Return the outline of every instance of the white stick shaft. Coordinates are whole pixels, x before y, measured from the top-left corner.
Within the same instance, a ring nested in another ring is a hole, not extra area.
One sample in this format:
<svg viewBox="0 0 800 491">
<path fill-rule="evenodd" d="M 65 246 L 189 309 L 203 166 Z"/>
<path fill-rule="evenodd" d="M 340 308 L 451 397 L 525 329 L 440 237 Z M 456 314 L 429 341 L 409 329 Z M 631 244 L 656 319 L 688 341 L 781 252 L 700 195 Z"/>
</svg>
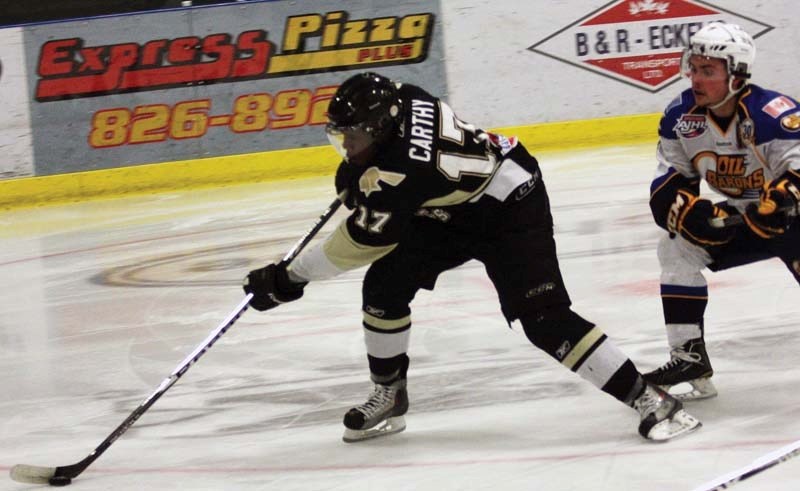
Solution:
<svg viewBox="0 0 800 491">
<path fill-rule="evenodd" d="M 720 491 L 729 488 L 735 484 L 764 471 L 791 458 L 800 454 L 800 439 L 798 441 L 767 454 L 753 461 L 751 464 L 740 469 L 726 474 L 696 488 L 691 491 Z"/>
</svg>

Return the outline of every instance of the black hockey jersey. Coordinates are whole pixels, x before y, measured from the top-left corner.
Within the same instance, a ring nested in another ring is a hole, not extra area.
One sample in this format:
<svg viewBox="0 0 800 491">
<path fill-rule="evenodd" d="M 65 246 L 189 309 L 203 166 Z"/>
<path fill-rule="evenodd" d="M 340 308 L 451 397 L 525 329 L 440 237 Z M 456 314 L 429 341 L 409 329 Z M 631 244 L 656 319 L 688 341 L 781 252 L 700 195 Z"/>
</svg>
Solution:
<svg viewBox="0 0 800 491">
<path fill-rule="evenodd" d="M 319 255 L 315 260 L 301 256 L 292 269 L 300 276 L 309 279 L 317 279 L 370 263 L 392 250 L 404 235 L 413 217 L 426 214 L 446 220 L 448 207 L 476 202 L 486 195 L 502 201 L 513 191 L 525 183 L 533 183 L 538 177 L 535 169 L 526 169 L 503 157 L 518 144 L 516 138 L 507 138 L 484 131 L 460 120 L 446 103 L 414 85 L 404 84 L 398 88 L 403 105 L 403 118 L 397 135 L 382 145 L 368 164 L 359 166 L 343 161 L 338 174 L 348 174 L 348 191 L 356 195 L 350 197 L 355 206 L 352 213 L 326 241 L 323 249 L 329 264 L 322 268 L 318 263 L 325 262 Z"/>
</svg>

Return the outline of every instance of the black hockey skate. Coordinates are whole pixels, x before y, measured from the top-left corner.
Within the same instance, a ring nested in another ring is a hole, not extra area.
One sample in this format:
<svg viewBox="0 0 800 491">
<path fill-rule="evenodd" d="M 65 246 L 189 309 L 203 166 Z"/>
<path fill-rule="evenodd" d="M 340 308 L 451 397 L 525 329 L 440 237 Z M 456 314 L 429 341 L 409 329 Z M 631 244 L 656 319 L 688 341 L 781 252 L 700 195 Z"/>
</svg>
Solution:
<svg viewBox="0 0 800 491">
<path fill-rule="evenodd" d="M 405 378 L 401 378 L 388 385 L 376 384 L 373 392 L 365 403 L 349 410 L 344 417 L 344 424 L 346 428 L 343 437 L 344 441 L 349 443 L 400 432 L 406 427 L 403 415 L 407 412 L 409 404 Z"/>
<path fill-rule="evenodd" d="M 671 360 L 659 368 L 643 375 L 645 380 L 659 386 L 678 399 L 683 400 L 695 400 L 708 398 L 716 396 L 717 392 L 710 379 L 713 374 L 713 370 L 708 357 L 703 339 L 699 338 L 687 342 L 682 346 L 671 351 Z M 680 390 L 679 384 L 687 384 L 691 385 L 691 390 L 685 391 Z"/>
<path fill-rule="evenodd" d="M 634 401 L 633 406 L 640 414 L 641 419 L 638 431 L 644 438 L 655 441 L 665 441 L 675 437 L 695 430 L 702 426 L 699 421 L 684 410 L 681 402 L 652 384 L 646 383 L 644 390 Z"/>
</svg>

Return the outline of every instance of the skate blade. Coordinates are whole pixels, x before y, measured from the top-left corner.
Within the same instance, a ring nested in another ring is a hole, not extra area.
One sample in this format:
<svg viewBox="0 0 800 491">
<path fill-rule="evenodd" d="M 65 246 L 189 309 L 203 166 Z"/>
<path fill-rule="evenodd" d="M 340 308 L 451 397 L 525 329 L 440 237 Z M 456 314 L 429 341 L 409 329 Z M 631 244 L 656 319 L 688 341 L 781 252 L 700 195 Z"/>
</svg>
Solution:
<svg viewBox="0 0 800 491">
<path fill-rule="evenodd" d="M 691 401 L 712 398 L 718 395 L 717 390 L 709 378 L 701 378 L 670 386 L 661 386 L 662 390 L 666 391 L 672 396 L 681 401 Z"/>
<path fill-rule="evenodd" d="M 407 427 L 403 416 L 397 416 L 386 419 L 375 426 L 371 428 L 363 430 L 355 430 L 346 428 L 343 437 L 343 442 L 351 443 L 401 432 Z"/>
<path fill-rule="evenodd" d="M 653 426 L 646 437 L 651 440 L 660 442 L 669 440 L 678 436 L 697 430 L 702 426 L 701 422 L 681 409 L 674 414 L 671 418 L 660 422 Z"/>
</svg>

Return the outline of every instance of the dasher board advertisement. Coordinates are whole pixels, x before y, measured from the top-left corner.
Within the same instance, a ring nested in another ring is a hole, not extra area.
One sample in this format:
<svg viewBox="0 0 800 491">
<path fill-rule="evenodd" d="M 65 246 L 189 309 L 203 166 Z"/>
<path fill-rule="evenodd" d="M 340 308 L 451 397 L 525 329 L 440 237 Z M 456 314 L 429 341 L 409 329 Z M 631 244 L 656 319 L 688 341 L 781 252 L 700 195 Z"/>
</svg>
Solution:
<svg viewBox="0 0 800 491">
<path fill-rule="evenodd" d="M 304 2 L 255 2 L 137 14 L 35 26 L 24 29 L 31 111 L 36 176 L 106 168 L 325 145 L 324 128 L 327 104 L 341 81 L 358 72 L 372 70 L 397 80 L 414 81 L 439 94 L 446 92 L 438 2 L 422 1 L 385 5 L 363 0 L 345 2 L 316 0 Z"/>
</svg>

